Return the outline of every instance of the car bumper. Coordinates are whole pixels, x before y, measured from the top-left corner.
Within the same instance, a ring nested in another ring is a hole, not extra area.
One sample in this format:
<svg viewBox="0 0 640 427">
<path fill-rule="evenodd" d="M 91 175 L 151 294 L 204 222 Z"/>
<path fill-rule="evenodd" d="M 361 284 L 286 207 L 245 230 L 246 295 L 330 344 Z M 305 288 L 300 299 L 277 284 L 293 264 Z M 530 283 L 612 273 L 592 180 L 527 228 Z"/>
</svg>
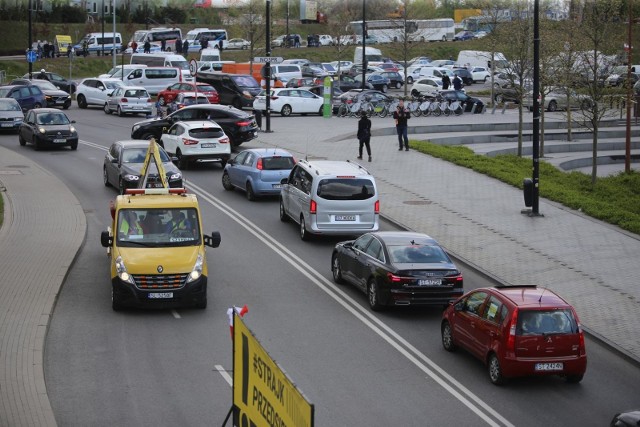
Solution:
<svg viewBox="0 0 640 427">
<path fill-rule="evenodd" d="M 42 146 L 48 146 L 52 147 L 59 146 L 77 146 L 78 142 L 78 136 L 72 137 L 61 137 L 37 136 L 36 139 L 38 144 Z"/>
<path fill-rule="evenodd" d="M 503 374 L 506 377 L 541 376 L 556 375 L 582 375 L 586 372 L 587 360 L 586 354 L 581 356 L 557 358 L 519 358 L 505 357 L 500 363 Z M 558 370 L 539 371 L 535 369 L 536 365 L 540 363 L 563 363 L 563 370 Z"/>
<path fill-rule="evenodd" d="M 152 112 L 152 106 L 139 107 L 123 105 L 120 105 L 120 108 L 123 113 L 128 113 L 132 114 L 137 113 L 151 114 Z"/>
<path fill-rule="evenodd" d="M 282 185 L 278 182 L 253 181 L 252 186 L 254 193 L 262 195 L 278 195 L 281 193 L 281 189 Z"/>
<path fill-rule="evenodd" d="M 18 122 L 12 121 L 0 121 L 0 131 L 7 130 L 14 131 L 12 130 L 17 130 L 21 127 L 22 121 Z"/>
<path fill-rule="evenodd" d="M 131 181 L 123 180 L 124 186 L 123 191 L 127 189 L 138 189 L 139 180 Z M 183 188 L 183 183 L 182 179 L 176 180 L 168 182 L 170 188 Z M 162 188 L 162 183 L 158 182 L 147 183 L 147 188 Z"/>
<path fill-rule="evenodd" d="M 164 308 L 168 307 L 185 306 L 192 306 L 197 304 L 203 300 L 206 296 L 207 284 L 207 276 L 202 276 L 197 280 L 187 284 L 178 289 L 162 289 L 144 290 L 140 289 L 134 285 L 121 281 L 118 277 L 112 279 L 113 292 L 116 294 L 123 306 L 134 307 Z M 168 293 L 173 295 L 169 298 L 151 298 L 149 294 Z"/>
<path fill-rule="evenodd" d="M 405 306 L 409 305 L 432 306 L 441 306 L 446 305 L 462 296 L 464 292 L 462 288 L 453 288 L 449 286 L 427 286 L 419 288 L 414 287 L 410 288 L 387 288 L 381 287 L 380 292 L 380 300 L 388 305 Z"/>
<path fill-rule="evenodd" d="M 309 215 L 311 218 L 305 218 L 305 221 L 308 226 L 308 231 L 313 234 L 320 235 L 349 236 L 347 235 L 358 235 L 370 232 L 375 232 L 379 230 L 379 215 L 376 214 L 374 222 L 346 223 L 342 224 L 330 223 L 332 224 L 326 223 L 320 228 L 317 221 L 316 215 Z"/>
</svg>

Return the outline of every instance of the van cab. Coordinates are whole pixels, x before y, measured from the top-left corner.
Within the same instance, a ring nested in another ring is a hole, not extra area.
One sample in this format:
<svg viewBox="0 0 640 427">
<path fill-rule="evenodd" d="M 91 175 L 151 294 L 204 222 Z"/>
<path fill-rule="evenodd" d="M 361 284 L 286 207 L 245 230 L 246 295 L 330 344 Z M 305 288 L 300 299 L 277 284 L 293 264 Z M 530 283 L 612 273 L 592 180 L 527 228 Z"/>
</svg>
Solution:
<svg viewBox="0 0 640 427">
<path fill-rule="evenodd" d="M 302 240 L 309 240 L 312 235 L 358 235 L 379 230 L 379 198 L 375 178 L 361 165 L 347 161 L 312 161 L 300 160 L 293 168 L 287 179 L 283 180 L 280 196 L 280 220 L 285 222 L 291 219 L 299 224 L 299 232 Z"/>
</svg>

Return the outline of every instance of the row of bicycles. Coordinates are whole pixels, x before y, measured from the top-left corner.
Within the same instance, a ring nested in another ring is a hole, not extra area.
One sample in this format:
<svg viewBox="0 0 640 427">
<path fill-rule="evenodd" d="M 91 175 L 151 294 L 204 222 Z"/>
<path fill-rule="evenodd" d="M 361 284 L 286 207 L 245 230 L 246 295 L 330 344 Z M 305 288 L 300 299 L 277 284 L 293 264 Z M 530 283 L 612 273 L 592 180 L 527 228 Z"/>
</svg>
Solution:
<svg viewBox="0 0 640 427">
<path fill-rule="evenodd" d="M 404 99 L 406 107 L 414 117 L 427 116 L 460 116 L 465 110 L 465 104 L 456 100 L 453 101 L 444 99 L 441 97 L 415 96 L 407 99 L 401 98 L 394 98 L 389 101 L 372 101 L 369 96 L 361 100 L 345 100 L 340 106 L 337 111 L 336 116 L 341 117 L 360 117 L 363 111 L 369 117 L 376 116 L 381 117 L 385 117 L 392 114 L 397 109 L 400 99 Z"/>
</svg>

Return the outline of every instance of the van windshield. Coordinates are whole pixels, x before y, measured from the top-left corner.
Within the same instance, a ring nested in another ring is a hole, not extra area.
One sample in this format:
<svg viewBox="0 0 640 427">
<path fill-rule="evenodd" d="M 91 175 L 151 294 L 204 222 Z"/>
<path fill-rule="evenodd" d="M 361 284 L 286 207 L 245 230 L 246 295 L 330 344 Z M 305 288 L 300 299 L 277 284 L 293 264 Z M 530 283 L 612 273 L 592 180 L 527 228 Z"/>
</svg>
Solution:
<svg viewBox="0 0 640 427">
<path fill-rule="evenodd" d="M 195 208 L 166 209 L 122 209 L 118 211 L 117 232 L 117 242 L 124 247 L 161 247 L 194 246 L 200 245 L 200 234 L 198 214 Z"/>
<path fill-rule="evenodd" d="M 317 195 L 323 199 L 332 200 L 365 200 L 375 196 L 375 189 L 373 183 L 370 179 L 356 178 L 332 178 L 321 180 L 318 185 Z"/>
</svg>

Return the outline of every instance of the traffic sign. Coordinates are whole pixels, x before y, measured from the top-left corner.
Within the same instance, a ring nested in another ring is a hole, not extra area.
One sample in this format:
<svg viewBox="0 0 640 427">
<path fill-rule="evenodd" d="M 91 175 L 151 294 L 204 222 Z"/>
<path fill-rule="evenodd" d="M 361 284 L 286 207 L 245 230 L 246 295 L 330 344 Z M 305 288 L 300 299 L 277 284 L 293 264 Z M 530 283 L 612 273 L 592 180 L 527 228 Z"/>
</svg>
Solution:
<svg viewBox="0 0 640 427">
<path fill-rule="evenodd" d="M 37 52 L 33 50 L 28 50 L 26 56 L 27 62 L 32 63 L 36 62 L 37 58 Z"/>
<path fill-rule="evenodd" d="M 254 57 L 254 62 L 261 63 L 279 63 L 283 62 L 284 58 L 280 57 Z"/>
<path fill-rule="evenodd" d="M 198 65 L 196 60 L 195 59 L 191 59 L 189 63 L 189 68 L 191 76 L 196 77 L 197 75 L 197 71 Z"/>
</svg>

